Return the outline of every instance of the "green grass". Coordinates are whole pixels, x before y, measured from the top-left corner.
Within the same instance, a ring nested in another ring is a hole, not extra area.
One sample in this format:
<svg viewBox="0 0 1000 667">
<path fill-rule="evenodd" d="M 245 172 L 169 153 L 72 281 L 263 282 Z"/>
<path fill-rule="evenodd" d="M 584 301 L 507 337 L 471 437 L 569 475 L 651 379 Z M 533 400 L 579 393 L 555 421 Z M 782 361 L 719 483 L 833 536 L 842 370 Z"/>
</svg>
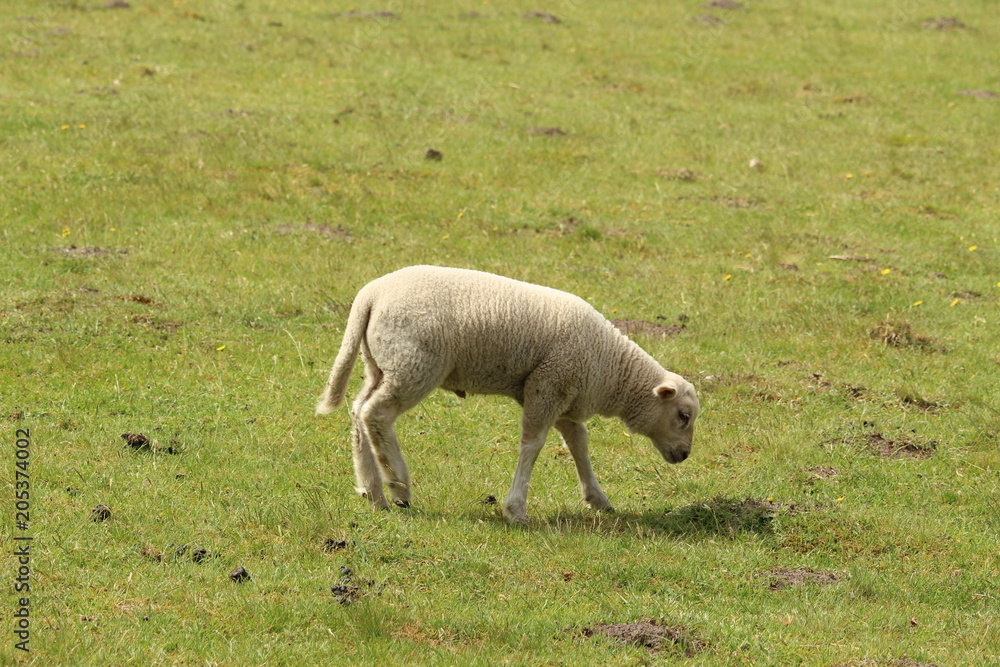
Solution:
<svg viewBox="0 0 1000 667">
<path fill-rule="evenodd" d="M 127 10 L 74 1 L 3 3 L 0 48 L 0 365 L 8 517 L 0 528 L 7 554 L 13 550 L 15 429 L 31 431 L 32 653 L 15 651 L 8 619 L 1 653 L 5 664 L 494 664 L 887 665 L 904 659 L 941 666 L 998 662 L 1000 310 L 999 99 L 958 93 L 1000 88 L 988 66 L 1000 33 L 992 2 L 745 2 L 746 10 L 705 9 L 700 2 L 388 3 L 133 1 Z M 485 496 L 504 497 L 514 467 L 519 413 L 509 401 L 436 393 L 398 423 L 414 482 L 413 509 L 373 512 L 353 491 L 347 411 L 322 419 L 312 416 L 356 289 L 379 274 L 416 262 L 489 270 L 578 293 L 609 317 L 686 325 L 676 337 L 638 341 L 668 367 L 696 382 L 703 403 L 693 455 L 680 466 L 667 466 L 648 443 L 609 419 L 590 423 L 594 467 L 618 512 L 602 515 L 581 508 L 572 462 L 553 436 L 532 477 L 528 529 L 509 529 Z M 656 652 L 584 633 L 587 627 L 652 619 L 685 629 L 701 643 L 693 656 L 669 645 Z M 838 581 L 770 590 L 772 571 L 835 572 Z M 145 433 L 155 451 L 131 451 L 119 435 Z M 933 30 L 922 20 L 958 16 L 966 29 Z M 521 17 L 538 9 L 560 16 L 559 24 Z M 110 521 L 90 520 L 98 502 L 112 508 Z M 357 586 L 343 606 L 330 588 Z M 239 565 L 252 576 L 240 585 L 227 577 Z M 348 543 L 334 554 L 322 550 L 327 538 Z M 17 601 L 9 586 L 2 600 L 11 617 Z M 3 577 L 13 580 L 17 562 L 7 555 Z M 391 10 L 399 19 L 347 14 Z"/>
</svg>

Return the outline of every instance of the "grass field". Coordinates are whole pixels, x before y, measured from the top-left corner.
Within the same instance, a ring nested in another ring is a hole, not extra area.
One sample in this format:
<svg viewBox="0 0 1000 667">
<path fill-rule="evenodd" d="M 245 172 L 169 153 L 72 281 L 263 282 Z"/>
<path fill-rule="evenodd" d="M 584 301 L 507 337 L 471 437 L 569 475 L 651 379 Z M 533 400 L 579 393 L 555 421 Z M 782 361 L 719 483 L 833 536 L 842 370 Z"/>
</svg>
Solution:
<svg viewBox="0 0 1000 667">
<path fill-rule="evenodd" d="M 13 551 L 30 541 L 30 593 L 4 586 L 2 664 L 244 665 L 369 664 L 987 665 L 1000 663 L 1000 308 L 1000 21 L 991 0 L 802 1 L 684 2 L 403 2 L 41 1 L 0 3 L 0 342 L 4 475 L 3 580 L 14 582 L 21 566 Z M 617 513 L 583 509 L 571 459 L 552 434 L 533 475 L 527 529 L 509 529 L 488 497 L 504 498 L 515 465 L 519 410 L 509 400 L 436 393 L 398 422 L 415 489 L 412 509 L 375 512 L 353 493 L 347 409 L 323 419 L 312 416 L 357 288 L 378 275 L 417 262 L 476 268 L 574 291 L 611 319 L 632 320 L 642 347 L 697 385 L 702 406 L 692 457 L 675 467 L 612 419 L 590 423 L 594 467 Z M 31 652 L 18 650 L 14 631 L 27 608 Z M 18 526 L 16 492 L 31 512 Z M 146 446 L 130 447 L 123 433 L 144 435 Z"/>
</svg>

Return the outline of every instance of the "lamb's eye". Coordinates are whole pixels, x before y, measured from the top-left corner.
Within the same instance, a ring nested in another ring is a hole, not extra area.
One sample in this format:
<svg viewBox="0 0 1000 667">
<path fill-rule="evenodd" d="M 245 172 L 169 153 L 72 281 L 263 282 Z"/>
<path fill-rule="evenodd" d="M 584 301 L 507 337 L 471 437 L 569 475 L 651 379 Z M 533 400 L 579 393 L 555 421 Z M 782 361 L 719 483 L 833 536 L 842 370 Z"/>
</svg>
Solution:
<svg viewBox="0 0 1000 667">
<path fill-rule="evenodd" d="M 687 411 L 679 411 L 679 417 L 685 426 L 690 422 L 691 414 Z"/>
</svg>

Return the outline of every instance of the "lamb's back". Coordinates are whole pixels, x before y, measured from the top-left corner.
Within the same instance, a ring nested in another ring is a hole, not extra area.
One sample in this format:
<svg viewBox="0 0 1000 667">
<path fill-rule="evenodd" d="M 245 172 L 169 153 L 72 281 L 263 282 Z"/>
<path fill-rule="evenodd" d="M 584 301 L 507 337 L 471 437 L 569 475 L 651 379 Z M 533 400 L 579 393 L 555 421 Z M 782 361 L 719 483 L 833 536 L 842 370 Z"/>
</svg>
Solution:
<svg viewBox="0 0 1000 667">
<path fill-rule="evenodd" d="M 486 273 L 460 269 L 417 266 L 400 270 L 376 280 L 369 286 L 375 293 L 372 319 L 375 336 L 370 342 L 376 357 L 418 353 L 441 355 L 449 372 L 441 386 L 476 393 L 496 393 L 517 396 L 525 377 L 545 361 L 567 366 L 566 373 L 588 373 L 587 367 L 606 345 L 605 338 L 616 335 L 602 316 L 585 301 L 569 293 Z M 573 368 L 575 359 L 579 360 L 579 370 Z"/>
</svg>

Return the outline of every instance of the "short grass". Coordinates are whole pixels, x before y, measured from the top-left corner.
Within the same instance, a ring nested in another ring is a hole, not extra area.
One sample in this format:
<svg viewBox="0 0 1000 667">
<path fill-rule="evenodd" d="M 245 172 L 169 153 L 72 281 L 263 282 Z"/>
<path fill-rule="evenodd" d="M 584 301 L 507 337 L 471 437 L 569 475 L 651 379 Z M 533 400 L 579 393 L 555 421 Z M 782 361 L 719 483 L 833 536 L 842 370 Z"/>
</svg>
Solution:
<svg viewBox="0 0 1000 667">
<path fill-rule="evenodd" d="M 5 485 L 4 551 L 13 549 L 14 429 L 31 431 L 32 652 L 16 651 L 5 611 L 3 661 L 27 664 L 594 664 L 787 665 L 992 664 L 1000 661 L 998 417 L 1000 390 L 1000 181 L 997 16 L 992 1 L 744 1 L 742 9 L 706 8 L 699 2 L 389 2 L 385 4 L 173 0 L 14 2 L 0 5 L 0 216 L 3 262 L 0 309 Z M 698 386 L 703 404 L 693 456 L 668 467 L 648 444 L 607 419 L 591 423 L 595 467 L 618 513 L 599 515 L 581 508 L 571 460 L 553 438 L 533 476 L 528 529 L 508 529 L 486 496 L 504 497 L 516 456 L 517 407 L 499 399 L 436 394 L 399 422 L 416 489 L 411 511 L 374 512 L 353 494 L 346 411 L 321 420 L 312 415 L 356 289 L 379 274 L 416 262 L 480 268 L 573 291 L 612 318 L 685 325 L 677 336 L 637 336 L 645 348 Z M 590 628 L 653 619 L 697 640 L 654 649 L 618 642 Z M 144 433 L 153 451 L 132 451 L 119 435 Z M 802 585 L 777 586 L 781 571 L 798 571 Z M 111 508 L 109 521 L 91 520 L 99 502 Z M 240 565 L 251 575 L 243 584 L 227 576 Z M 17 571 L 8 554 L 5 581 Z"/>
</svg>

